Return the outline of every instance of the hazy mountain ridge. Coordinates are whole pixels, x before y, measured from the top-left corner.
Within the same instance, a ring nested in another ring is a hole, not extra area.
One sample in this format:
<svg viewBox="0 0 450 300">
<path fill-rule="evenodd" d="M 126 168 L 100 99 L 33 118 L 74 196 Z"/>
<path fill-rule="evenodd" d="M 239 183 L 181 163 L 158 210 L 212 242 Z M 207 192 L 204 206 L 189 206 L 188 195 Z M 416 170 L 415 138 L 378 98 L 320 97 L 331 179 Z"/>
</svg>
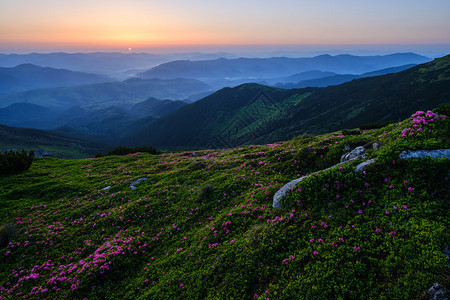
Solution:
<svg viewBox="0 0 450 300">
<path fill-rule="evenodd" d="M 9 94 L 29 90 L 43 88 L 50 88 L 76 86 L 82 85 L 102 83 L 107 82 L 114 81 L 113 79 L 106 76 L 72 71 L 63 69 L 55 69 L 47 67 L 42 67 L 31 64 L 22 64 L 12 68 L 0 68 L 0 94 Z"/>
<path fill-rule="evenodd" d="M 83 72 L 98 73 L 109 75 L 121 80 L 125 79 L 129 77 L 128 70 L 137 69 L 143 69 L 142 71 L 160 64 L 166 62 L 178 59 L 192 59 L 197 60 L 208 59 L 212 59 L 220 57 L 234 57 L 233 54 L 221 52 L 208 54 L 202 53 L 185 53 L 163 54 L 141 53 L 98 52 L 88 53 L 69 53 L 60 52 L 56 53 L 41 53 L 19 54 L 0 54 L 0 66 L 5 67 L 14 67 L 21 64 L 33 64 L 46 67 L 59 68 Z M 131 72 L 132 75 L 137 72 Z"/>
<path fill-rule="evenodd" d="M 161 100 L 154 98 L 148 99 L 129 106 L 111 106 L 99 109 L 86 109 L 79 107 L 72 107 L 66 110 L 60 110 L 48 108 L 39 105 L 27 103 L 21 103 L 13 104 L 5 108 L 0 108 L 0 121 L 5 125 L 19 127 L 53 130 L 78 137 L 90 137 L 103 142 L 113 143 L 121 138 L 123 132 L 132 131 L 141 124 L 146 124 L 157 118 L 170 113 L 187 104 L 183 101 Z"/>
<path fill-rule="evenodd" d="M 361 74 L 362 75 L 350 74 L 335 74 L 331 76 L 325 76 L 321 77 L 302 80 L 298 82 L 294 83 L 286 83 L 284 84 L 280 83 L 272 86 L 288 89 L 296 88 L 315 87 L 324 87 L 332 85 L 338 85 L 356 79 L 377 76 L 395 73 L 411 68 L 418 64 L 410 64 L 401 66 L 383 69 Z"/>
<path fill-rule="evenodd" d="M 450 97 L 450 88 L 449 67 L 450 55 L 428 63 L 417 66 L 398 73 L 354 80 L 345 84 L 323 88 L 313 88 L 284 90 L 253 84 L 247 84 L 233 88 L 225 88 L 195 103 L 184 107 L 143 127 L 140 131 L 130 134 L 124 141 L 134 145 L 138 141 L 161 147 L 209 147 L 216 148 L 236 146 L 243 141 L 247 144 L 261 144 L 285 140 L 302 133 L 315 134 L 347 128 L 354 128 L 366 123 L 401 120 L 415 111 L 431 106 L 435 107 L 447 101 Z M 268 116 L 262 122 L 252 115 L 264 109 Z M 266 103 L 255 104 L 254 99 L 263 92 Z"/>
<path fill-rule="evenodd" d="M 132 78 L 121 82 L 112 82 L 72 87 L 33 90 L 25 92 L 5 95 L 0 95 L 0 107 L 5 107 L 14 103 L 29 103 L 36 104 L 50 108 L 57 108 L 62 109 L 74 106 L 99 107 L 104 107 L 114 105 L 130 105 L 151 97 L 162 99 L 170 98 L 171 99 L 181 100 L 195 94 L 208 91 L 212 88 L 203 82 L 193 79 L 184 79 L 180 78 L 176 79 L 146 79 Z"/>
<path fill-rule="evenodd" d="M 254 58 L 222 59 L 199 61 L 191 61 L 187 60 L 164 63 L 136 76 L 143 78 L 194 78 L 202 80 L 252 78 L 258 79 L 282 77 L 309 71 L 325 71 L 343 74 L 359 74 L 401 65 L 423 63 L 431 60 L 425 57 L 411 53 L 405 53 L 380 56 L 363 56 L 341 55 L 332 56 L 328 55 L 322 55 L 311 58 L 290 58 L 284 57 L 262 58 Z"/>
</svg>

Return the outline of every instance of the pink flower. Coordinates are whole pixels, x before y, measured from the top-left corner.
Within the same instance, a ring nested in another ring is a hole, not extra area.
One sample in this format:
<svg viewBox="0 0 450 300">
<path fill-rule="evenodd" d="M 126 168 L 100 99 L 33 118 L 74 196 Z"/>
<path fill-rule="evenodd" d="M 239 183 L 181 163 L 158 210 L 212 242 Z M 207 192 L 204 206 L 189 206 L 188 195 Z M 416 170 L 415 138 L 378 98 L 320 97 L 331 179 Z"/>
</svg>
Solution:
<svg viewBox="0 0 450 300">
<path fill-rule="evenodd" d="M 382 230 L 380 228 L 375 228 L 377 229 L 374 231 L 379 232 Z"/>
<path fill-rule="evenodd" d="M 233 244 L 234 242 L 234 240 L 231 240 L 230 243 Z"/>
<path fill-rule="evenodd" d="M 387 210 L 385 211 L 386 215 L 389 215 L 390 213 L 391 212 Z"/>
<path fill-rule="evenodd" d="M 316 251 L 315 251 L 314 250 L 313 255 L 316 255 L 320 253 Z"/>
</svg>

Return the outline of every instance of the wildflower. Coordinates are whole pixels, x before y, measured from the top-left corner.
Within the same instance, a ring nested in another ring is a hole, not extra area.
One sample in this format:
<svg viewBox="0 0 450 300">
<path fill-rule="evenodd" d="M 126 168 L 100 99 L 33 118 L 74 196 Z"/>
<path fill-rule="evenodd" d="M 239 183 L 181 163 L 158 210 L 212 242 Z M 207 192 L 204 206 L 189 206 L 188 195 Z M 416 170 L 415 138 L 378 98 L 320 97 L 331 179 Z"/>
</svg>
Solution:
<svg viewBox="0 0 450 300">
<path fill-rule="evenodd" d="M 406 205 L 405 205 L 403 205 L 403 209 L 405 209 L 406 211 L 407 207 Z"/>
<path fill-rule="evenodd" d="M 380 228 L 375 228 L 377 229 L 374 231 L 379 232 L 382 230 Z"/>
<path fill-rule="evenodd" d="M 236 241 L 232 240 L 231 239 L 230 244 L 232 244 Z"/>
<path fill-rule="evenodd" d="M 391 214 L 390 213 L 390 211 L 386 210 L 385 213 L 387 215 Z"/>
<path fill-rule="evenodd" d="M 314 250 L 313 255 L 316 255 L 320 253 L 316 251 L 315 251 Z"/>
</svg>

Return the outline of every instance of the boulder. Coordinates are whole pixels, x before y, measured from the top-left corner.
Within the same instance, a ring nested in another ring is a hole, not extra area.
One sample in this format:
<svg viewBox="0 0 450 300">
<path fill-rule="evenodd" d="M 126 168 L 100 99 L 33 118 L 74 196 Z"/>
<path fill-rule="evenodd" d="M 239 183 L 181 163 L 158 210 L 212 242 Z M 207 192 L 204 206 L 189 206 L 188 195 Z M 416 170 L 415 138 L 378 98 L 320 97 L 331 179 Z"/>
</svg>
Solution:
<svg viewBox="0 0 450 300">
<path fill-rule="evenodd" d="M 143 181 L 148 179 L 145 177 L 141 177 L 143 178 L 139 178 L 135 180 L 129 185 L 131 189 L 136 189 L 135 185 L 142 181 Z"/>
<path fill-rule="evenodd" d="M 433 300 L 447 300 L 447 296 L 446 298 L 444 294 L 445 290 L 445 289 L 443 286 L 438 283 L 434 283 L 432 287 L 428 290 L 428 293 L 432 296 L 428 299 Z"/>
<path fill-rule="evenodd" d="M 379 143 L 374 142 L 372 145 L 372 149 L 376 151 L 377 151 L 381 148 L 380 147 Z"/>
<path fill-rule="evenodd" d="M 365 159 L 366 155 L 366 151 L 364 147 L 362 146 L 358 146 L 360 147 L 357 147 L 353 150 L 352 151 L 341 156 L 341 162 L 344 162 L 356 159 Z"/>
<path fill-rule="evenodd" d="M 356 173 L 364 171 L 367 167 L 367 166 L 375 163 L 375 159 L 371 159 L 366 161 L 365 161 L 361 163 L 356 166 L 354 172 Z"/>
<path fill-rule="evenodd" d="M 409 150 L 401 152 L 399 156 L 400 159 L 421 158 L 426 157 L 439 158 L 443 158 L 450 159 L 450 149 L 439 149 L 437 150 Z"/>
<path fill-rule="evenodd" d="M 273 198 L 273 208 L 278 208 L 282 205 L 281 204 L 280 200 L 284 198 L 285 197 L 287 192 L 291 190 L 295 185 L 297 183 L 301 181 L 305 178 L 310 176 L 311 175 L 307 175 L 300 178 L 293 180 L 286 184 L 280 189 L 276 192 Z"/>
</svg>

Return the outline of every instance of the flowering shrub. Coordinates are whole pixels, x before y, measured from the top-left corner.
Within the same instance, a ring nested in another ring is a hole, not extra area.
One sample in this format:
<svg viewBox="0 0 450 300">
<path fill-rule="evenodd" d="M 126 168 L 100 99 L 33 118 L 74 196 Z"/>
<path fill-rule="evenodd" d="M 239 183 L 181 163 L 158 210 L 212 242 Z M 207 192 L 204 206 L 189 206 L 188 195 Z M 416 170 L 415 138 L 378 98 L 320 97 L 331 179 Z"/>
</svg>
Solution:
<svg viewBox="0 0 450 300">
<path fill-rule="evenodd" d="M 418 111 L 414 114 L 412 116 L 412 124 L 410 124 L 410 127 L 404 128 L 402 131 L 401 137 L 411 136 L 412 135 L 417 134 L 421 132 L 431 132 L 431 126 L 428 126 L 437 120 L 441 118 L 447 118 L 444 114 L 440 116 L 433 112 L 429 110 L 426 112 L 422 111 Z"/>
<path fill-rule="evenodd" d="M 329 134 L 262 146 L 248 146 L 220 151 L 205 151 L 152 155 L 144 153 L 82 160 L 36 159 L 30 171 L 0 178 L 0 220 L 21 234 L 9 235 L 0 252 L 0 299 L 26 298 L 113 299 L 292 299 L 415 298 L 434 283 L 445 280 L 445 258 L 441 250 L 449 239 L 448 227 L 447 180 L 449 163 L 445 160 L 428 159 L 400 161 L 396 151 L 413 146 L 445 147 L 446 117 L 431 122 L 423 115 L 428 124 L 417 124 L 433 132 L 423 136 L 424 130 L 401 138 L 401 132 L 411 121 L 362 132 L 358 135 Z M 353 166 L 345 165 L 327 171 L 314 173 L 337 163 L 348 147 L 370 145 L 374 142 L 382 143 L 381 151 L 368 150 L 368 158 L 378 157 L 377 164 L 360 173 L 353 173 Z M 279 209 L 272 209 L 273 194 L 291 179 L 313 173 L 290 191 Z M 132 190 L 129 184 L 142 176 L 148 178 Z M 201 168 L 193 167 L 196 161 L 202 162 Z"/>
</svg>

